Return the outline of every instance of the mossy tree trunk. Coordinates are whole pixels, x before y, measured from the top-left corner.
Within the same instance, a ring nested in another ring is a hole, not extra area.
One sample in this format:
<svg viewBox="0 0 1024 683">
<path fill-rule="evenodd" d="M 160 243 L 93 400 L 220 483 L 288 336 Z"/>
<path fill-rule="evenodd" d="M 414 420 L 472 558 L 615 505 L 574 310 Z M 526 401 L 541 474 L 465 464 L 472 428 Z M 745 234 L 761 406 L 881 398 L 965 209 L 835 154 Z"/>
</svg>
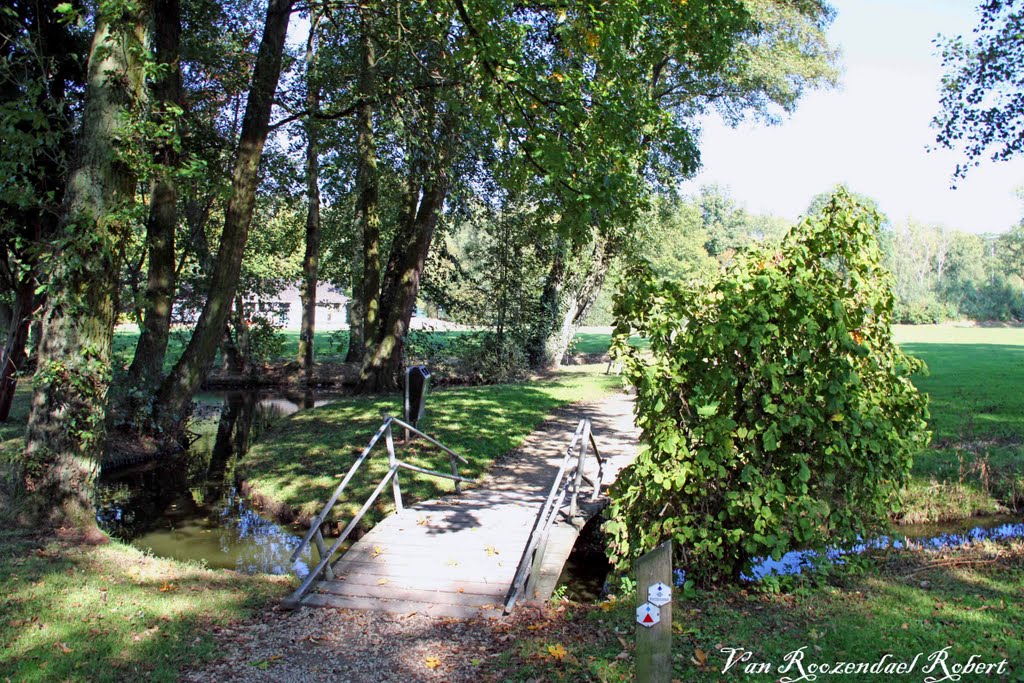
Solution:
<svg viewBox="0 0 1024 683">
<path fill-rule="evenodd" d="M 305 130 L 307 139 L 306 154 L 307 214 L 303 268 L 304 280 L 301 294 L 302 315 L 297 358 L 301 368 L 306 371 L 307 377 L 311 376 L 315 360 L 315 322 L 321 231 L 318 148 L 318 128 L 316 117 L 319 107 L 319 86 L 316 80 L 316 62 L 315 39 L 317 27 L 317 17 L 312 18 L 306 54 L 307 68 L 307 115 L 305 121 Z"/>
<path fill-rule="evenodd" d="M 362 282 L 353 311 L 359 315 L 359 322 L 352 327 L 348 355 L 352 360 L 369 361 L 368 354 L 373 352 L 372 343 L 377 337 L 381 313 L 381 230 L 379 178 L 377 172 L 377 148 L 374 138 L 374 111 L 376 52 L 368 20 L 365 15 L 361 21 L 362 34 L 359 40 L 361 53 L 359 73 L 359 104 L 355 114 L 356 148 L 359 160 L 356 170 L 356 187 L 355 228 L 362 240 Z"/>
<path fill-rule="evenodd" d="M 416 160 L 410 163 L 403 200 L 403 207 L 398 229 L 393 241 L 387 266 L 383 276 L 380 298 L 381 315 L 373 337 L 366 335 L 366 350 L 356 390 L 363 392 L 389 391 L 399 388 L 404 346 L 419 289 L 420 280 L 433 237 L 447 197 L 450 183 L 450 165 L 457 135 L 453 111 L 449 108 L 437 131 L 433 150 L 417 150 Z"/>
<path fill-rule="evenodd" d="M 61 229 L 55 251 L 60 254 L 49 279 L 32 403 L 21 467 L 21 482 L 24 493 L 23 521 L 46 527 L 68 527 L 97 536 L 93 494 L 103 437 L 106 395 L 109 383 L 117 278 L 134 198 L 136 175 L 124 160 L 122 141 L 135 139 L 121 129 L 145 95 L 143 71 L 152 6 L 145 2 L 129 4 L 107 3 L 95 21 L 95 32 L 89 56 L 87 89 L 79 139 L 71 166 Z"/>
</svg>

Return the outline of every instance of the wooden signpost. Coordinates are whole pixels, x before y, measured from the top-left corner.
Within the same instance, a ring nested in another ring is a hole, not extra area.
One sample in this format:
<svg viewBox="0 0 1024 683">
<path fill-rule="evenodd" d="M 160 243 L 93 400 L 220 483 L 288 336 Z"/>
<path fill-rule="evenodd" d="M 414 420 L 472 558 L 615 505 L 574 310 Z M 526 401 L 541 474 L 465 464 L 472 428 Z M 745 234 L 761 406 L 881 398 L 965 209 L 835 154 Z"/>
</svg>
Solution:
<svg viewBox="0 0 1024 683">
<path fill-rule="evenodd" d="M 637 682 L 642 683 L 671 683 L 672 674 L 671 636 L 672 632 L 672 604 L 671 597 L 672 575 L 672 554 L 671 541 L 666 541 L 639 559 L 636 565 L 637 595 L 636 662 Z"/>
</svg>

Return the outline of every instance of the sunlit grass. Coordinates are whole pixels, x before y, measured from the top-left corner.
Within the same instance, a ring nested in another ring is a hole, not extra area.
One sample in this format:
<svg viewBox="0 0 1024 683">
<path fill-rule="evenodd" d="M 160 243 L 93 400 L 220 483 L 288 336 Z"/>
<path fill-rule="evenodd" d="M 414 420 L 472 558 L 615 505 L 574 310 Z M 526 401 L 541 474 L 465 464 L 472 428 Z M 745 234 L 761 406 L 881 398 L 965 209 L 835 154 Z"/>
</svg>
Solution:
<svg viewBox="0 0 1024 683">
<path fill-rule="evenodd" d="M 317 512 L 382 422 L 383 413 L 401 416 L 401 404 L 398 395 L 373 398 L 348 398 L 318 409 L 298 412 L 262 438 L 244 459 L 239 470 L 255 492 L 310 516 Z M 619 378 L 602 374 L 603 367 L 575 366 L 551 378 L 528 383 L 439 389 L 429 392 L 426 413 L 419 427 L 468 459 L 470 464 L 460 466 L 460 475 L 478 478 L 496 458 L 512 450 L 556 408 L 575 402 L 599 399 L 620 386 Z M 358 509 L 387 471 L 387 455 L 382 441 L 339 503 L 338 513 L 346 517 Z M 406 500 L 428 500 L 453 489 L 453 482 L 404 473 L 400 482 Z M 416 466 L 449 472 L 448 455 L 420 440 L 400 447 L 400 457 Z M 382 496 L 374 514 L 381 515 L 393 506 L 389 496 Z"/>
<path fill-rule="evenodd" d="M 993 512 L 1002 504 L 1012 505 L 1024 502 L 1024 378 L 1024 329 L 1013 327 L 986 328 L 939 325 L 935 326 L 897 326 L 894 336 L 905 350 L 928 363 L 928 372 L 913 379 L 915 386 L 929 395 L 930 427 L 933 433 L 933 445 L 916 456 L 912 473 L 913 480 L 905 497 L 907 521 L 937 521 Z"/>
</svg>

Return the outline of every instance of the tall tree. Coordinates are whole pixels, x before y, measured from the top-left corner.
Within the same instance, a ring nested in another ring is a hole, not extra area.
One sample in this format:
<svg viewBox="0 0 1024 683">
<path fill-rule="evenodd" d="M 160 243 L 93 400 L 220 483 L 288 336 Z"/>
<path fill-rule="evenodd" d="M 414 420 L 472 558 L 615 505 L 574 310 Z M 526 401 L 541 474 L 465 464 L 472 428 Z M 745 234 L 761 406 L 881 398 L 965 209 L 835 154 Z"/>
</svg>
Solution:
<svg viewBox="0 0 1024 683">
<path fill-rule="evenodd" d="M 186 414 L 188 405 L 212 365 L 234 302 L 242 260 L 255 205 L 259 166 L 269 130 L 269 120 L 281 71 L 284 43 L 294 0 L 269 0 L 263 33 L 254 68 L 236 153 L 230 195 L 226 208 L 220 243 L 213 271 L 210 277 L 206 301 L 189 343 L 182 356 L 162 384 L 157 397 L 156 413 L 157 421 L 168 427 L 179 423 Z"/>
<path fill-rule="evenodd" d="M 353 286 L 353 298 L 356 303 L 355 312 L 360 318 L 351 328 L 349 359 L 363 361 L 367 350 L 367 340 L 373 343 L 376 339 L 380 316 L 380 288 L 382 272 L 382 255 L 378 165 L 373 120 L 376 89 L 376 49 L 369 16 L 361 12 L 360 60 L 357 90 L 359 99 L 356 112 L 356 151 L 357 157 L 355 226 L 362 245 L 361 279 L 362 285 L 358 292 Z"/>
<path fill-rule="evenodd" d="M 96 534 L 92 492 L 102 442 L 115 310 L 116 277 L 132 212 L 136 175 L 129 161 L 134 134 L 127 129 L 146 93 L 144 78 L 152 5 L 147 2 L 109 2 L 100 5 L 89 55 L 87 89 L 81 127 L 69 178 L 61 230 L 55 250 L 61 255 L 50 277 L 24 454 L 21 465 L 26 517 L 38 524 L 76 528 Z"/>
<path fill-rule="evenodd" d="M 302 304 L 302 315 L 298 349 L 298 361 L 307 374 L 312 373 L 315 357 L 315 322 L 320 246 L 321 219 L 320 209 L 318 123 L 316 119 L 319 109 L 319 85 L 317 81 L 316 58 L 316 39 L 319 17 L 315 13 L 310 20 L 311 25 L 307 44 L 306 59 L 307 114 L 305 122 L 306 142 L 306 164 L 307 212 L 301 300 Z"/>
<path fill-rule="evenodd" d="M 67 152 L 72 146 L 74 117 L 78 112 L 85 76 L 84 65 L 77 57 L 88 49 L 88 34 L 62 19 L 56 10 L 60 3 L 52 2 L 17 2 L 0 15 L 0 127 L 5 133 L 0 152 L 0 328 L 0 422 L 7 419 L 25 358 L 30 326 L 42 299 L 39 294 L 49 242 L 56 235 L 67 178 Z"/>
<path fill-rule="evenodd" d="M 140 395 L 150 395 L 161 379 L 168 344 L 176 276 L 175 233 L 178 221 L 178 192 L 176 175 L 178 171 L 180 142 L 177 121 L 181 108 L 182 86 L 180 57 L 181 15 L 179 0 L 154 0 L 157 20 L 154 26 L 154 46 L 157 74 L 151 87 L 155 126 L 160 133 L 155 139 L 153 154 L 155 165 L 146 230 L 146 244 L 148 269 L 143 321 L 133 360 L 129 372 L 129 384 Z"/>
</svg>

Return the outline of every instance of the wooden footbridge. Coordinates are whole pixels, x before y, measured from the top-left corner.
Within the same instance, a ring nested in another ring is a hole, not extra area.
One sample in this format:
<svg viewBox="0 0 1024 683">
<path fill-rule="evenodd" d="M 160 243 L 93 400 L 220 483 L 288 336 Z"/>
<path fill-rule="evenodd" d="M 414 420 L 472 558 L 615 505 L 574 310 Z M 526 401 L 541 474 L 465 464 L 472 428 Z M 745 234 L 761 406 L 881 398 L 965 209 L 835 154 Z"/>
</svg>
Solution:
<svg viewBox="0 0 1024 683">
<path fill-rule="evenodd" d="M 623 396 L 587 408 L 586 416 L 573 421 L 564 418 L 547 421 L 516 453 L 477 486 L 462 494 L 461 485 L 470 481 L 459 476 L 458 463 L 466 461 L 433 438 L 394 417 L 387 417 L 319 515 L 315 519 L 293 559 L 310 543 L 317 547 L 319 560 L 285 604 L 289 606 L 320 606 L 456 617 L 499 616 L 511 610 L 518 601 L 549 599 L 582 527 L 602 506 L 601 494 L 620 469 L 634 458 L 636 441 L 630 401 Z M 392 467 L 340 536 L 327 547 L 319 528 L 357 470 L 381 442 Z M 448 456 L 451 473 L 426 470 L 402 462 L 394 445 L 393 430 L 401 428 L 429 441 Z M 406 507 L 402 503 L 399 473 L 404 470 L 456 480 L 456 494 Z M 381 521 L 338 558 L 339 550 L 367 510 L 389 485 L 398 511 Z"/>
</svg>

